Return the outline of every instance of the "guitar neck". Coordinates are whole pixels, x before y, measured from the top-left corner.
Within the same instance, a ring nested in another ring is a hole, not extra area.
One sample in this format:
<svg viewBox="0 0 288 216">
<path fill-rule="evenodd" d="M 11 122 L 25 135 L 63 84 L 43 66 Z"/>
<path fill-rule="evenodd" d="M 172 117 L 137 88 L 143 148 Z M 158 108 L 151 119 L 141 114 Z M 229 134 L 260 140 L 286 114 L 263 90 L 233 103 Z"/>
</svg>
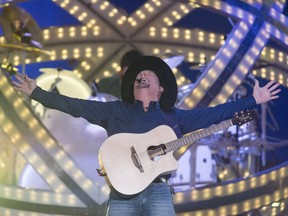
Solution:
<svg viewBox="0 0 288 216">
<path fill-rule="evenodd" d="M 176 140 L 174 140 L 165 144 L 166 147 L 165 152 L 175 151 L 183 146 L 188 144 L 192 144 L 195 141 L 208 136 L 212 134 L 220 131 L 224 129 L 228 128 L 233 125 L 233 124 L 230 118 L 229 120 L 222 121 L 221 123 L 217 124 L 215 124 L 209 127 L 199 131 L 195 132 Z"/>
</svg>

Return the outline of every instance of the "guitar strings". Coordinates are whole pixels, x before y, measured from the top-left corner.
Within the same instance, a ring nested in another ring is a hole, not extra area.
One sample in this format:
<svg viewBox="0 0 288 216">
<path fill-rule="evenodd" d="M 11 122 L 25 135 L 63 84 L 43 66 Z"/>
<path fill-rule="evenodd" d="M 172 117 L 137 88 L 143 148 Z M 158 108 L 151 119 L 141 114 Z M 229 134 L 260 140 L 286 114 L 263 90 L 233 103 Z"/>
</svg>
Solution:
<svg viewBox="0 0 288 216">
<path fill-rule="evenodd" d="M 147 151 L 143 152 L 142 152 L 136 155 L 140 158 L 150 158 L 150 157 Z"/>
</svg>

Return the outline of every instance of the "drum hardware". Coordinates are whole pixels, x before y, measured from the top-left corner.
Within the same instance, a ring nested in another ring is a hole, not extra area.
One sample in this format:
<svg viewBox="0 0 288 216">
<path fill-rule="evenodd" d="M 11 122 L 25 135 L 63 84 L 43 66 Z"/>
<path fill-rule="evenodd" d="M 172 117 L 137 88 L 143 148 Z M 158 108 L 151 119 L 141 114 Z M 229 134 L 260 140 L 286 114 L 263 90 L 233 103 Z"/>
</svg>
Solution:
<svg viewBox="0 0 288 216">
<path fill-rule="evenodd" d="M 92 97 L 94 97 L 100 92 L 99 89 L 98 85 L 95 81 L 94 79 L 91 84 L 92 93 Z"/>
<path fill-rule="evenodd" d="M 47 91 L 51 92 L 55 91 L 59 93 L 58 88 L 57 90 L 57 85 L 63 80 L 59 77 L 61 72 L 63 71 L 64 73 L 64 70 L 67 74 L 67 72 L 72 73 L 71 71 L 68 71 L 61 68 L 55 68 L 57 69 L 51 68 L 41 68 L 40 71 L 46 73 L 51 73 L 51 72 L 55 74 L 56 72 L 57 76 L 58 77 L 56 77 L 54 82 L 52 84 L 49 90 Z"/>
<path fill-rule="evenodd" d="M 1 65 L 1 69 L 6 70 L 4 71 L 8 72 L 9 75 L 16 75 L 14 74 L 18 73 L 18 68 L 13 66 L 14 65 L 10 64 L 2 63 Z"/>
<path fill-rule="evenodd" d="M 57 90 L 57 85 L 63 80 L 61 78 L 57 77 L 55 80 L 54 84 L 53 82 L 49 90 L 47 91 L 51 92 L 55 91 L 59 93 L 58 88 Z"/>
<path fill-rule="evenodd" d="M 25 75 L 26 73 L 26 66 L 25 61 L 27 56 L 31 58 L 35 58 L 42 54 L 51 55 L 48 51 L 43 50 L 43 39 L 41 31 L 37 24 L 30 14 L 23 9 L 14 5 L 15 1 L 6 1 L 3 7 L 2 12 L 0 16 L 0 21 L 6 43 L 1 43 L 0 47 L 8 51 L 8 56 L 10 56 L 13 52 L 20 52 L 21 61 L 22 69 L 22 74 Z M 9 63 L 9 57 L 8 58 Z"/>
<path fill-rule="evenodd" d="M 55 77 L 55 82 L 53 83 L 52 84 L 49 90 L 47 91 L 51 92 L 55 92 L 60 93 L 58 89 L 57 90 L 57 86 L 62 80 L 61 78 L 57 77 L 56 79 Z M 35 102 L 35 104 L 33 105 L 31 105 L 34 111 L 35 110 L 36 110 L 38 106 L 42 106 L 41 107 L 43 110 L 43 115 L 40 116 L 42 117 L 44 116 L 47 109 L 46 107 L 41 105 L 39 102 Z"/>
</svg>

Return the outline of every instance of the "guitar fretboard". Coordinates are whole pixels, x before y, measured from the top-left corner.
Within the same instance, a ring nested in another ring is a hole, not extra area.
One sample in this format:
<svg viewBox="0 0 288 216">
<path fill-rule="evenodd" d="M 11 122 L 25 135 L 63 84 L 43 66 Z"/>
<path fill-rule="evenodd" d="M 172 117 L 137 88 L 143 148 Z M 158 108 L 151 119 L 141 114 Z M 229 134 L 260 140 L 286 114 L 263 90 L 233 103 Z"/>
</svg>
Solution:
<svg viewBox="0 0 288 216">
<path fill-rule="evenodd" d="M 220 131 L 224 129 L 228 128 L 233 125 L 232 121 L 230 119 L 228 120 L 220 122 L 222 123 L 212 125 L 209 127 L 199 131 L 195 132 L 192 133 L 179 139 L 169 142 L 165 144 L 166 148 L 165 151 L 168 152 L 173 151 L 180 148 L 181 147 L 188 144 L 191 144 L 197 140 L 208 136 L 212 134 Z"/>
</svg>

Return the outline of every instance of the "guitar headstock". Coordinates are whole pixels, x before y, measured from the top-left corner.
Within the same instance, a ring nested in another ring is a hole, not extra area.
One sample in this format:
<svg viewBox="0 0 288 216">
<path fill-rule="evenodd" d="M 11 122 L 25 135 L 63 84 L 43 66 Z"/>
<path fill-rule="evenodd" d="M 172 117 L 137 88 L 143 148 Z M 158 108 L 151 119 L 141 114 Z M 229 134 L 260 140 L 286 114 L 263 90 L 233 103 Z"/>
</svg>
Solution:
<svg viewBox="0 0 288 216">
<path fill-rule="evenodd" d="M 241 111 L 240 113 L 235 113 L 234 117 L 231 120 L 233 124 L 233 125 L 237 125 L 240 126 L 255 119 L 256 119 L 256 111 L 254 110 L 249 110 L 245 111 Z"/>
</svg>

